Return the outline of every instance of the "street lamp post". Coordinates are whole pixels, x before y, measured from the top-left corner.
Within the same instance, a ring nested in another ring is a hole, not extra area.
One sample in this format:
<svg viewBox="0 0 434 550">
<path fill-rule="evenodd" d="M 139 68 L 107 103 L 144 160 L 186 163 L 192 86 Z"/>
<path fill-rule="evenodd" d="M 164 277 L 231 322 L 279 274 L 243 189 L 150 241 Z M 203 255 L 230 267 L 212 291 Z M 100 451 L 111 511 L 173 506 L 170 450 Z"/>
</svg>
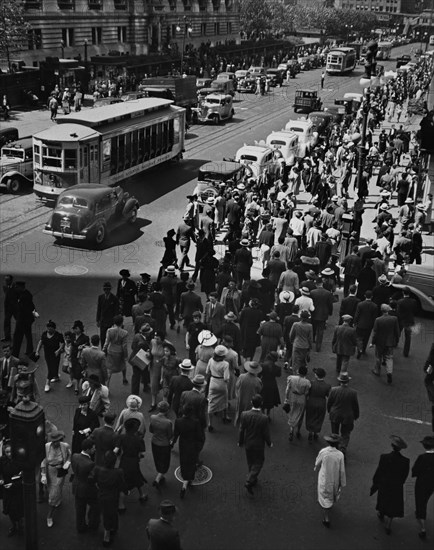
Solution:
<svg viewBox="0 0 434 550">
<path fill-rule="evenodd" d="M 60 42 L 61 54 L 61 58 L 64 59 L 64 53 L 65 43 L 63 39 Z"/>
<path fill-rule="evenodd" d="M 192 31 L 192 26 L 190 21 L 188 21 L 187 16 L 184 15 L 183 18 L 182 28 L 180 23 L 178 21 L 178 23 L 176 27 L 176 31 L 179 32 L 183 30 L 182 42 L 181 59 L 181 66 L 180 68 L 181 72 L 181 76 L 183 73 L 184 53 L 185 49 L 185 44 L 187 33 L 191 33 Z"/>
<path fill-rule="evenodd" d="M 86 38 L 84 41 L 84 58 L 85 66 L 87 66 L 88 58 L 88 41 Z"/>
</svg>

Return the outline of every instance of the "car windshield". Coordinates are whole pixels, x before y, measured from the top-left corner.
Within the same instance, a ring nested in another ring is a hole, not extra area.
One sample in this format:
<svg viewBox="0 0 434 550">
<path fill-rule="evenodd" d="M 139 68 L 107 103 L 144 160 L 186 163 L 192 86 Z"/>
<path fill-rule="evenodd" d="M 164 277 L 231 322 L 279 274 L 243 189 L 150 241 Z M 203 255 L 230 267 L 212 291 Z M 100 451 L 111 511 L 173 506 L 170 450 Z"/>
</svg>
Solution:
<svg viewBox="0 0 434 550">
<path fill-rule="evenodd" d="M 303 128 L 295 127 L 291 126 L 290 128 L 289 126 L 289 130 L 294 132 L 303 133 L 304 131 L 304 129 Z"/>
<path fill-rule="evenodd" d="M 246 160 L 256 162 L 258 160 L 256 156 L 247 154 L 241 154 L 240 156 L 240 160 Z"/>
<path fill-rule="evenodd" d="M 286 144 L 286 142 L 281 140 L 271 140 L 270 143 L 272 145 L 285 146 Z"/>
<path fill-rule="evenodd" d="M 60 199 L 59 204 L 60 205 L 69 207 L 84 208 L 89 208 L 89 204 L 85 199 L 78 197 L 65 196 Z"/>
<path fill-rule="evenodd" d="M 23 149 L 9 148 L 2 148 L 1 154 L 3 157 L 12 158 L 18 158 L 22 160 L 24 160 L 24 151 Z"/>
<path fill-rule="evenodd" d="M 206 103 L 210 104 L 214 104 L 219 105 L 221 104 L 221 100 L 220 99 L 212 98 L 206 98 Z"/>
</svg>

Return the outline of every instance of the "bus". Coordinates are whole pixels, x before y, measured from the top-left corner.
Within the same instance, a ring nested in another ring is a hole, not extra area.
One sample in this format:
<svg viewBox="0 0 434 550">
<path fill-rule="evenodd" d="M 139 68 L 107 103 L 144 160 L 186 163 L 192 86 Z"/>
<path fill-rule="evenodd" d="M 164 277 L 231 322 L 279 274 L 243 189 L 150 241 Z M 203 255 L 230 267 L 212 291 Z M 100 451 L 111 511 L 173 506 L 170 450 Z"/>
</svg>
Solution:
<svg viewBox="0 0 434 550">
<path fill-rule="evenodd" d="M 175 106 L 171 100 L 156 98 L 142 98 L 67 115 L 57 119 L 57 124 L 33 136 L 34 192 L 37 198 L 47 201 L 55 201 L 57 197 L 65 188 L 82 183 L 96 183 L 106 185 L 114 185 L 127 178 L 162 163 L 172 160 L 180 160 L 184 151 L 186 112 L 184 108 Z"/>
<path fill-rule="evenodd" d="M 347 74 L 353 71 L 356 65 L 356 52 L 354 48 L 346 47 L 337 47 L 339 48 L 334 48 L 327 54 L 326 71 L 327 73 L 333 75 L 342 75 Z"/>
<path fill-rule="evenodd" d="M 392 51 L 393 43 L 389 41 L 382 41 L 378 42 L 378 49 L 376 57 L 377 60 L 386 60 L 390 59 Z"/>
</svg>

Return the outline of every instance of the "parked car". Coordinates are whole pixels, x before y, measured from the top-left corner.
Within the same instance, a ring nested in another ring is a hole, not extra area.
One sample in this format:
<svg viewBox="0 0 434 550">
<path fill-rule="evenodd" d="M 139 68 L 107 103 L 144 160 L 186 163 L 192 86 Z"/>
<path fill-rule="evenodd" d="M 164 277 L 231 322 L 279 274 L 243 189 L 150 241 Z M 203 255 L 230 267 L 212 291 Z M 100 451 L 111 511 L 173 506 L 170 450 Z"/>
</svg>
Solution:
<svg viewBox="0 0 434 550">
<path fill-rule="evenodd" d="M 299 138 L 297 134 L 293 132 L 285 130 L 273 131 L 266 139 L 266 145 L 276 151 L 276 150 L 280 152 L 282 158 L 284 159 L 286 166 L 293 166 L 299 156 Z"/>
<path fill-rule="evenodd" d="M 312 111 L 316 111 L 321 110 L 322 103 L 318 96 L 318 92 L 316 90 L 308 89 L 300 89 L 296 90 L 295 97 L 295 101 L 293 105 L 294 112 L 303 111 L 308 113 Z"/>
<path fill-rule="evenodd" d="M 132 224 L 136 222 L 139 205 L 138 201 L 123 190 L 120 186 L 114 187 L 103 186 L 98 184 L 78 184 L 63 191 L 59 196 L 50 219 L 46 224 L 43 232 L 62 240 L 87 240 L 98 245 L 102 245 L 109 232 L 126 222 Z"/>
<path fill-rule="evenodd" d="M 411 62 L 411 56 L 407 54 L 406 54 L 397 58 L 396 64 L 396 68 L 400 68 L 401 66 L 405 65 L 410 62 Z"/>
<path fill-rule="evenodd" d="M 284 129 L 296 133 L 299 137 L 299 156 L 303 158 L 304 157 L 309 154 L 318 141 L 318 133 L 314 130 L 314 126 L 312 120 L 306 119 L 299 119 L 295 120 L 289 120 Z"/>
<path fill-rule="evenodd" d="M 434 311 L 434 266 L 431 260 L 428 264 L 416 265 L 412 264 L 408 266 L 404 279 L 404 284 L 399 284 L 393 283 L 392 285 L 395 290 L 400 291 L 405 287 L 409 287 L 411 295 L 417 302 L 419 311 L 432 314 Z M 395 298 L 400 298 L 398 294 Z"/>
<path fill-rule="evenodd" d="M 211 93 L 201 100 L 197 108 L 192 108 L 193 116 L 193 120 L 196 122 L 213 122 L 215 125 L 225 120 L 230 120 L 234 117 L 233 100 L 232 95 L 228 94 Z"/>
<path fill-rule="evenodd" d="M 332 126 L 334 122 L 334 118 L 332 113 L 325 111 L 314 111 L 309 114 L 308 119 L 312 121 L 313 125 L 313 130 L 318 133 L 318 137 L 322 139 L 327 139 L 330 133 Z"/>
<path fill-rule="evenodd" d="M 244 79 L 239 80 L 238 84 L 238 88 L 237 88 L 239 93 L 255 93 L 256 91 L 257 85 L 256 78 L 252 77 L 249 73 Z"/>
<path fill-rule="evenodd" d="M 217 79 L 211 82 L 211 87 L 215 93 L 230 94 L 233 96 L 235 95 L 235 89 L 236 81 L 229 79 L 225 79 Z"/>
<path fill-rule="evenodd" d="M 248 71 L 252 77 L 266 76 L 266 71 L 264 67 L 260 66 L 251 66 L 248 70 Z"/>
<path fill-rule="evenodd" d="M 257 145 L 245 145 L 237 151 L 235 158 L 235 162 L 238 162 L 246 166 L 246 174 L 255 178 L 257 178 L 262 174 L 264 169 L 270 170 L 276 163 L 273 150 L 270 147 Z"/>
<path fill-rule="evenodd" d="M 287 65 L 290 70 L 291 70 L 291 76 L 292 78 L 294 73 L 294 77 L 299 73 L 301 69 L 300 65 L 297 59 L 291 59 L 287 61 Z"/>
<path fill-rule="evenodd" d="M 213 79 L 209 78 L 197 78 L 196 81 L 196 86 L 197 90 L 204 89 L 202 88 L 207 88 L 211 87 L 211 82 L 212 84 Z"/>
<path fill-rule="evenodd" d="M 282 86 L 284 78 L 284 72 L 278 69 L 267 69 L 266 76 L 267 80 L 269 81 L 269 85 L 272 87 Z"/>
<path fill-rule="evenodd" d="M 219 190 L 219 185 L 223 183 L 228 186 L 235 187 L 243 178 L 245 171 L 245 166 L 237 162 L 223 160 L 221 161 L 215 161 L 206 163 L 199 168 L 197 180 L 199 180 L 194 190 L 193 194 L 197 196 L 200 201 L 205 202 L 208 197 L 215 197 Z"/>
<path fill-rule="evenodd" d="M 19 193 L 25 185 L 30 187 L 33 182 L 33 149 L 32 138 L 25 138 L 16 142 L 8 143 L 1 148 L 0 157 L 0 187 L 5 188 L 10 193 Z"/>
</svg>

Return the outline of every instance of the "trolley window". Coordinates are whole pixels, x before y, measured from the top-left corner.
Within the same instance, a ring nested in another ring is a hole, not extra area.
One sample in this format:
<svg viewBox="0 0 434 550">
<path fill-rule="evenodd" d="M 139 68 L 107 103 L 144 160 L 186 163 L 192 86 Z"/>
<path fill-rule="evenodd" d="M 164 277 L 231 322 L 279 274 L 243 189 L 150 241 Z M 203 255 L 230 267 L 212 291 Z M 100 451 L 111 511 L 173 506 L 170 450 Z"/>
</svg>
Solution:
<svg viewBox="0 0 434 550">
<path fill-rule="evenodd" d="M 65 163 L 65 170 L 75 170 L 77 167 L 77 151 L 75 150 L 69 149 L 65 149 L 64 153 Z"/>
<path fill-rule="evenodd" d="M 54 147 L 42 146 L 42 162 L 43 166 L 49 166 L 61 168 L 62 164 L 62 149 Z"/>
</svg>

